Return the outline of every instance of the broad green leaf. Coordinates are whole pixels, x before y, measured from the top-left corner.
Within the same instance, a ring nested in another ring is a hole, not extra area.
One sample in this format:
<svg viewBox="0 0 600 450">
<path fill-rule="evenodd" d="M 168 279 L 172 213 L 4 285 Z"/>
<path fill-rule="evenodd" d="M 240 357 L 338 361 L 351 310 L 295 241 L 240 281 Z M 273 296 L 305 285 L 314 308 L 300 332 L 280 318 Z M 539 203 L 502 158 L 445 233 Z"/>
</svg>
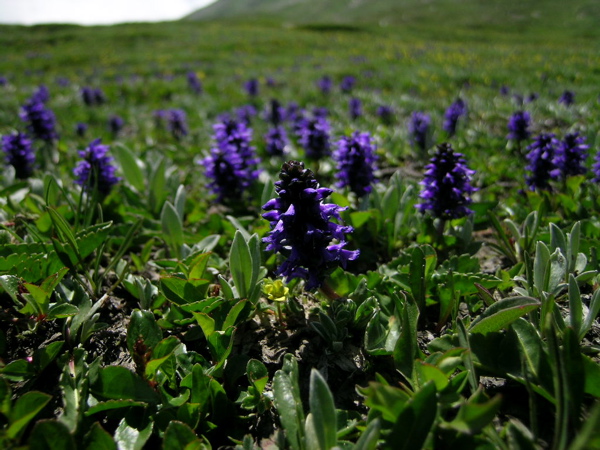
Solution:
<svg viewBox="0 0 600 450">
<path fill-rule="evenodd" d="M 375 419 L 370 421 L 357 442 L 354 447 L 354 450 L 375 450 L 377 446 L 381 428 L 379 419 Z"/>
<path fill-rule="evenodd" d="M 42 420 L 37 422 L 31 433 L 28 443 L 31 449 L 42 450 L 74 450 L 77 448 L 74 441 L 73 437 L 66 426 L 57 420 Z"/>
<path fill-rule="evenodd" d="M 125 400 L 129 399 L 147 403 L 158 403 L 158 397 L 155 391 L 150 387 L 148 383 L 126 368 L 122 366 L 108 366 L 98 370 L 98 377 L 90 387 L 95 397 L 106 399 L 121 400 Z"/>
<path fill-rule="evenodd" d="M 176 276 L 166 276 L 160 278 L 160 287 L 166 298 L 170 301 L 180 306 L 196 302 L 205 298 L 209 282 L 208 280 L 193 280 L 193 283 L 189 281 Z"/>
<path fill-rule="evenodd" d="M 101 425 L 96 421 L 91 427 L 88 433 L 84 437 L 84 450 L 117 450 L 117 446 L 112 437 L 108 432 L 103 429 Z"/>
<path fill-rule="evenodd" d="M 186 448 L 186 446 L 195 441 L 200 441 L 198 437 L 188 425 L 182 422 L 176 421 L 171 421 L 165 431 L 163 439 L 163 450 L 178 450 Z"/>
<path fill-rule="evenodd" d="M 229 255 L 230 265 L 230 269 L 234 284 L 237 290 L 238 296 L 241 298 L 247 298 L 252 287 L 251 285 L 253 265 L 250 250 L 247 242 L 239 230 L 235 234 Z"/>
<path fill-rule="evenodd" d="M 59 304 L 52 304 L 48 310 L 48 318 L 51 319 L 60 318 L 64 318 L 74 316 L 79 312 L 79 309 L 74 305 L 66 303 Z"/>
<path fill-rule="evenodd" d="M 128 399 L 126 400 L 110 400 L 96 403 L 96 404 L 88 408 L 85 413 L 86 416 L 90 416 L 97 413 L 102 412 L 120 409 L 126 408 L 137 407 L 146 407 L 149 403 Z"/>
<path fill-rule="evenodd" d="M 206 339 L 210 336 L 215 332 L 215 321 L 209 314 L 203 313 L 199 313 L 193 312 L 192 314 L 200 326 L 203 332 Z"/>
<path fill-rule="evenodd" d="M 420 385 L 424 385 L 429 381 L 433 381 L 438 391 L 442 391 L 448 386 L 449 382 L 448 377 L 437 367 L 433 365 L 422 362 L 420 362 L 415 365 L 415 369 L 416 375 Z"/>
<path fill-rule="evenodd" d="M 138 159 L 136 157 L 131 150 L 122 144 L 114 145 L 111 150 L 121 169 L 125 179 L 138 193 L 142 194 L 145 190 L 145 178 L 141 166 L 144 164 Z"/>
<path fill-rule="evenodd" d="M 332 394 L 325 380 L 319 372 L 313 368 L 310 377 L 309 400 L 310 410 L 314 420 L 314 427 L 320 449 L 330 449 L 336 446 L 337 442 L 337 425 L 335 405 Z"/>
<path fill-rule="evenodd" d="M 275 374 L 273 384 L 274 403 L 277 409 L 280 421 L 285 431 L 286 437 L 290 445 L 290 448 L 294 450 L 304 450 L 303 440 L 304 436 L 303 430 L 304 424 L 304 416 L 301 403 L 295 394 L 294 383 L 288 374 L 282 370 L 278 370 Z"/>
<path fill-rule="evenodd" d="M 12 391 L 7 379 L 3 377 L 0 377 L 0 414 L 7 416 L 9 415 L 11 409 L 12 403 L 11 401 Z"/>
<path fill-rule="evenodd" d="M 175 208 L 169 201 L 164 203 L 161 214 L 161 222 L 162 230 L 166 240 L 169 244 L 174 257 L 179 259 L 181 256 L 181 248 L 184 242 L 183 229 L 183 224 Z"/>
<path fill-rule="evenodd" d="M 395 422 L 408 401 L 411 399 L 410 395 L 405 391 L 396 387 L 390 386 L 376 382 L 370 382 L 366 388 L 359 388 L 362 395 L 365 396 L 365 405 L 372 409 L 381 413 L 383 419 L 390 422 Z"/>
<path fill-rule="evenodd" d="M 136 309 L 132 312 L 127 332 L 127 345 L 131 354 L 134 355 L 136 342 L 141 339 L 145 346 L 149 349 L 153 349 L 156 344 L 162 340 L 162 332 L 156 321 L 153 313 L 149 311 L 143 311 Z"/>
<path fill-rule="evenodd" d="M 411 293 L 421 311 L 425 311 L 426 281 L 426 266 L 425 255 L 421 247 L 415 247 L 412 252 L 411 257 L 410 266 L 409 268 Z"/>
<path fill-rule="evenodd" d="M 473 321 L 468 332 L 485 334 L 503 329 L 519 318 L 527 314 L 540 306 L 540 302 L 536 299 L 531 297 L 510 297 L 501 300 L 488 307 L 482 314 Z"/>
<path fill-rule="evenodd" d="M 451 427 L 460 432 L 474 435 L 478 433 L 494 419 L 502 403 L 501 395 L 497 395 L 485 403 L 477 403 L 470 401 L 462 405 L 459 410 L 456 418 L 449 423 Z"/>
<path fill-rule="evenodd" d="M 64 341 L 58 341 L 51 343 L 47 346 L 38 349 L 34 351 L 32 364 L 33 364 L 34 369 L 37 373 L 41 373 L 51 362 L 55 360 L 60 353 L 64 344 Z"/>
<path fill-rule="evenodd" d="M 214 371 L 220 369 L 225 363 L 226 359 L 231 352 L 233 345 L 233 340 L 235 329 L 235 327 L 230 327 L 223 331 L 216 331 L 207 338 L 207 342 L 209 350 L 213 359 L 218 364 L 214 367 Z"/>
<path fill-rule="evenodd" d="M 12 361 L 8 364 L 0 369 L 0 374 L 1 374 L 11 381 L 23 381 L 32 377 L 35 375 L 35 372 L 33 364 L 23 359 L 21 359 Z"/>
<path fill-rule="evenodd" d="M 38 391 L 30 391 L 18 398 L 12 408 L 10 414 L 10 425 L 7 430 L 6 433 L 9 438 L 17 438 L 29 423 L 48 403 L 51 400 L 52 396 Z"/>
<path fill-rule="evenodd" d="M 405 450 L 418 449 L 422 448 L 432 427 L 437 415 L 437 402 L 435 384 L 432 382 L 428 382 L 417 392 L 400 413 L 392 428 L 391 432 L 385 440 L 385 448 L 391 448 L 399 450 Z"/>
<path fill-rule="evenodd" d="M 158 213 L 162 207 L 162 206 L 167 195 L 166 186 L 166 178 L 165 174 L 166 168 L 166 158 L 161 158 L 159 162 L 153 167 L 149 178 L 148 193 L 149 198 L 148 200 L 150 208 L 153 213 Z"/>
<path fill-rule="evenodd" d="M 2 275 L 0 278 L 0 284 L 7 294 L 11 297 L 15 304 L 19 306 L 23 306 L 23 304 L 18 298 L 20 293 L 19 289 L 21 282 L 20 278 L 16 276 L 12 275 Z"/>
<path fill-rule="evenodd" d="M 139 430 L 128 425 L 125 419 L 122 419 L 115 432 L 114 438 L 119 450 L 142 450 L 145 444 L 151 435 L 154 422 L 148 420 L 148 424 L 144 429 Z"/>
<path fill-rule="evenodd" d="M 254 359 L 250 359 L 247 364 L 246 369 L 247 375 L 250 382 L 252 383 L 259 393 L 262 393 L 268 381 L 268 371 L 265 365 L 261 361 Z"/>
</svg>

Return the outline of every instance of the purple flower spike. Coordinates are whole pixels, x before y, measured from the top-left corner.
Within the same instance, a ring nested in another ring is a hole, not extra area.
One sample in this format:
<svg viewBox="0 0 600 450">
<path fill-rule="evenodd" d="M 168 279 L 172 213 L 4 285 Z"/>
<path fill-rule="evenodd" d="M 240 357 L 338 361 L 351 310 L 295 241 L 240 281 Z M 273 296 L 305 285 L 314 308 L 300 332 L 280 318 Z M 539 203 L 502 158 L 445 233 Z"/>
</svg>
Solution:
<svg viewBox="0 0 600 450">
<path fill-rule="evenodd" d="M 377 157 L 375 153 L 376 147 L 369 133 L 361 133 L 357 131 L 353 133 L 350 137 L 344 136 L 337 143 L 337 148 L 334 152 L 333 157 L 337 164 L 337 170 L 336 177 L 338 181 L 336 186 L 340 188 L 348 187 L 359 197 L 366 195 L 372 191 L 372 184 L 376 182 L 374 174 Z"/>
<path fill-rule="evenodd" d="M 270 122 L 275 128 L 282 123 L 286 114 L 285 109 L 281 105 L 278 100 L 272 99 L 270 102 L 265 115 L 266 120 Z"/>
<path fill-rule="evenodd" d="M 80 137 L 84 137 L 87 131 L 88 127 L 88 126 L 86 123 L 78 122 L 75 129 L 77 135 Z"/>
<path fill-rule="evenodd" d="M 188 130 L 186 118 L 186 114 L 183 110 L 179 109 L 172 109 L 167 112 L 168 128 L 172 135 L 175 139 L 179 140 L 188 134 Z"/>
<path fill-rule="evenodd" d="M 90 87 L 83 87 L 81 90 L 82 99 L 87 106 L 92 106 L 104 104 L 106 100 L 104 94 L 102 90 L 98 88 L 95 89 Z"/>
<path fill-rule="evenodd" d="M 27 123 L 26 127 L 29 134 L 35 138 L 47 142 L 51 142 L 56 139 L 58 139 L 58 135 L 55 129 L 56 125 L 56 119 L 52 110 L 46 107 L 45 102 L 39 99 L 43 96 L 34 95 L 30 99 L 22 108 L 20 115 L 21 119 Z"/>
<path fill-rule="evenodd" d="M 277 269 L 277 274 L 283 276 L 287 279 L 300 278 L 306 280 L 306 289 L 311 290 L 320 287 L 328 274 L 339 265 L 345 268 L 348 261 L 358 259 L 359 251 L 345 250 L 346 241 L 345 234 L 353 231 L 352 227 L 341 225 L 331 221 L 332 217 L 340 221 L 340 212 L 346 209 L 334 204 L 321 203 L 334 191 L 327 188 L 321 188 L 310 170 L 305 168 L 302 162 L 290 161 L 283 164 L 279 177 L 281 179 L 274 184 L 278 197 L 267 202 L 262 208 L 267 212 L 262 216 L 270 222 L 271 231 L 263 240 L 267 245 L 266 250 L 280 253 L 287 258 Z"/>
<path fill-rule="evenodd" d="M 253 132 L 242 122 L 238 122 L 232 119 L 226 119 L 214 125 L 214 133 L 213 138 L 216 143 L 216 147 L 212 148 L 209 156 L 200 162 L 205 166 L 207 177 L 211 180 L 208 185 L 212 192 L 218 195 L 218 201 L 222 202 L 233 199 L 238 200 L 252 183 L 258 178 L 260 171 L 256 168 L 260 160 L 256 157 L 255 150 L 250 144 Z"/>
<path fill-rule="evenodd" d="M 447 132 L 448 136 L 453 136 L 456 132 L 457 123 L 459 118 L 467 114 L 467 109 L 466 104 L 463 100 L 459 98 L 449 106 L 444 115 L 443 129 Z"/>
<path fill-rule="evenodd" d="M 256 108 L 252 105 L 248 104 L 240 107 L 236 109 L 236 116 L 238 120 L 248 126 L 251 125 L 252 117 L 256 116 L 257 112 Z"/>
<path fill-rule="evenodd" d="M 362 103 L 359 98 L 352 97 L 349 101 L 349 112 L 350 118 L 355 121 L 358 117 L 362 116 Z"/>
<path fill-rule="evenodd" d="M 244 88 L 249 96 L 254 97 L 256 97 L 259 93 L 259 83 L 257 79 L 255 78 L 251 78 L 253 79 L 249 79 L 244 85 Z"/>
<path fill-rule="evenodd" d="M 350 93 L 353 89 L 356 83 L 356 80 L 354 76 L 347 76 L 343 78 L 341 83 L 340 84 L 340 88 L 342 92 L 346 93 Z"/>
<path fill-rule="evenodd" d="M 105 195 L 109 193 L 111 189 L 121 178 L 115 176 L 116 169 L 112 164 L 113 158 L 106 155 L 110 149 L 108 145 L 101 145 L 101 139 L 96 139 L 84 150 L 78 152 L 79 156 L 84 159 L 78 163 L 73 172 L 76 177 L 75 182 L 80 185 L 86 190 L 97 188 L 99 192 Z"/>
<path fill-rule="evenodd" d="M 515 140 L 520 142 L 529 138 L 530 136 L 529 128 L 531 121 L 530 114 L 526 111 L 516 111 L 510 118 L 508 124 L 508 128 L 509 132 L 508 139 Z"/>
<path fill-rule="evenodd" d="M 529 162 L 525 169 L 532 173 L 526 177 L 526 182 L 531 191 L 538 190 L 551 190 L 550 180 L 557 179 L 560 175 L 560 170 L 555 163 L 555 156 L 561 143 L 556 139 L 554 134 L 543 133 L 536 137 L 533 143 L 527 147 L 528 152 L 527 159 Z"/>
<path fill-rule="evenodd" d="M 189 71 L 186 76 L 188 85 L 191 90 L 196 94 L 201 94 L 203 91 L 203 87 L 201 82 L 196 73 L 192 71 Z"/>
<path fill-rule="evenodd" d="M 586 173 L 587 171 L 585 164 L 588 154 L 589 147 L 585 142 L 586 140 L 584 136 L 581 136 L 577 133 L 569 133 L 563 139 L 558 148 L 554 159 L 554 163 L 560 170 L 562 179 L 571 176 L 582 175 Z"/>
<path fill-rule="evenodd" d="M 564 105 L 568 107 L 575 103 L 575 96 L 574 92 L 569 90 L 565 90 L 561 95 L 558 100 L 559 103 Z"/>
<path fill-rule="evenodd" d="M 124 120 L 120 117 L 116 115 L 112 115 L 109 119 L 108 123 L 110 131 L 115 137 L 120 133 L 124 126 Z"/>
<path fill-rule="evenodd" d="M 48 88 L 44 85 L 40 85 L 37 90 L 33 93 L 30 99 L 30 101 L 35 102 L 47 103 L 50 98 L 50 93 Z"/>
<path fill-rule="evenodd" d="M 315 117 L 311 119 L 305 119 L 300 122 L 297 133 L 299 138 L 300 145 L 304 148 L 307 158 L 318 160 L 330 154 L 330 125 L 326 118 Z"/>
<path fill-rule="evenodd" d="M 285 152 L 285 148 L 288 144 L 288 140 L 287 135 L 285 129 L 281 126 L 277 126 L 270 129 L 265 136 L 266 146 L 266 150 L 269 155 L 276 156 L 282 156 Z"/>
<path fill-rule="evenodd" d="M 469 169 L 462 154 L 454 152 L 450 144 L 445 143 L 438 145 L 437 150 L 427 166 L 424 179 L 421 183 L 422 189 L 420 196 L 423 202 L 415 206 L 422 214 L 429 210 L 434 217 L 446 220 L 459 218 L 474 213 L 467 206 L 472 203 L 471 194 L 477 190 L 471 184 L 471 179 L 475 171 Z"/>
<path fill-rule="evenodd" d="M 19 179 L 25 179 L 31 176 L 33 173 L 35 161 L 35 155 L 32 146 L 31 140 L 23 133 L 12 133 L 14 134 L 2 136 L 2 148 L 6 157 L 6 162 L 14 167 L 15 171 L 15 177 Z"/>
<path fill-rule="evenodd" d="M 408 126 L 408 128 L 411 144 L 419 149 L 423 152 L 427 150 L 429 133 L 431 122 L 430 116 L 423 112 L 417 111 L 412 113 Z"/>
<path fill-rule="evenodd" d="M 326 75 L 319 79 L 317 83 L 317 85 L 320 90 L 323 94 L 328 94 L 331 92 L 332 88 L 333 85 L 332 80 L 329 76 Z"/>
<path fill-rule="evenodd" d="M 381 105 L 377 107 L 376 113 L 377 115 L 384 124 L 389 125 L 393 122 L 394 116 L 394 111 L 392 107 L 387 105 Z"/>
</svg>

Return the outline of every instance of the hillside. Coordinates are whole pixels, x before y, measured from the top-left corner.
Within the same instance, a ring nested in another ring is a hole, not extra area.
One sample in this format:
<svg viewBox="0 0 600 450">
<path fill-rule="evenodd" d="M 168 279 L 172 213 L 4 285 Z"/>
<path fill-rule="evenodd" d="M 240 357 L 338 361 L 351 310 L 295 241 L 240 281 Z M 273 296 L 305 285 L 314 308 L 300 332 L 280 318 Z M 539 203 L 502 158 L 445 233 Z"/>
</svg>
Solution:
<svg viewBox="0 0 600 450">
<path fill-rule="evenodd" d="M 448 30 L 453 34 L 457 29 L 467 33 L 477 31 L 540 35 L 552 38 L 573 37 L 588 39 L 597 38 L 599 34 L 597 25 L 600 19 L 600 3 L 594 0 L 576 0 L 569 2 L 557 0 L 375 0 L 220 0 L 189 15 L 184 19 L 205 21 L 224 20 L 263 20 L 302 25 L 311 24 L 378 25 L 384 27 L 430 30 Z"/>
</svg>

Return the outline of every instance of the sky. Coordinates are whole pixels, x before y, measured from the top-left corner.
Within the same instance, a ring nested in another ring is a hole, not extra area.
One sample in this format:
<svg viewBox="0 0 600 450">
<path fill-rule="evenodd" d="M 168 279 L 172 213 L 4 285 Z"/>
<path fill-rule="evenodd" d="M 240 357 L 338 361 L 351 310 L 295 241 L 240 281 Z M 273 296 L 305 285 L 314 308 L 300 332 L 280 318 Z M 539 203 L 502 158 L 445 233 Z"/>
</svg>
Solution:
<svg viewBox="0 0 600 450">
<path fill-rule="evenodd" d="M 72 23 L 84 25 L 114 24 L 124 22 L 177 20 L 199 8 L 214 2 L 217 0 L 0 0 L 0 23 L 30 25 L 44 23 Z"/>
</svg>

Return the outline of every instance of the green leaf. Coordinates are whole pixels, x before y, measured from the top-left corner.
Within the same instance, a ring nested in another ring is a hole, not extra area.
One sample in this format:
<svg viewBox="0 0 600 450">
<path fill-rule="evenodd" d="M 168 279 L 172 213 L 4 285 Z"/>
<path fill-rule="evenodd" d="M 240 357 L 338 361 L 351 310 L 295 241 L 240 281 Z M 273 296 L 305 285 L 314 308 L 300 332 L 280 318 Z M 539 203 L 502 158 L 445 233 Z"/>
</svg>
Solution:
<svg viewBox="0 0 600 450">
<path fill-rule="evenodd" d="M 360 388 L 361 393 L 365 397 L 365 405 L 375 411 L 381 413 L 383 419 L 389 422 L 396 422 L 401 411 L 405 408 L 406 404 L 411 398 L 409 394 L 404 390 L 391 386 L 375 382 L 370 382 L 366 388 Z"/>
<path fill-rule="evenodd" d="M 158 213 L 162 206 L 167 195 L 166 186 L 166 178 L 165 174 L 166 168 L 166 158 L 161 158 L 157 165 L 153 167 L 149 179 L 149 198 L 148 200 L 150 208 L 153 213 Z"/>
<path fill-rule="evenodd" d="M 11 409 L 12 403 L 11 401 L 12 391 L 9 384 L 7 379 L 3 377 L 0 377 L 0 414 L 7 416 L 9 415 Z"/>
<path fill-rule="evenodd" d="M 303 430 L 305 420 L 302 405 L 297 388 L 297 378 L 293 380 L 297 376 L 297 372 L 293 371 L 289 374 L 283 370 L 279 370 L 275 373 L 273 384 L 274 403 L 277 409 L 280 421 L 285 431 L 291 449 L 296 450 L 304 450 L 303 439 L 304 435 Z"/>
<path fill-rule="evenodd" d="M 18 298 L 20 294 L 19 288 L 21 283 L 21 281 L 19 277 L 12 275 L 2 275 L 0 278 L 0 284 L 5 291 L 12 299 L 15 304 L 20 307 L 24 306 L 22 302 Z"/>
<path fill-rule="evenodd" d="M 90 416 L 97 413 L 102 412 L 121 409 L 135 407 L 146 407 L 149 403 L 128 399 L 126 400 L 110 400 L 96 403 L 96 404 L 88 408 L 85 413 L 86 416 Z"/>
<path fill-rule="evenodd" d="M 359 439 L 356 443 L 353 450 L 376 450 L 380 433 L 380 422 L 378 418 L 374 420 L 370 421 L 365 430 L 361 434 Z"/>
<path fill-rule="evenodd" d="M 249 247 L 241 232 L 238 230 L 235 234 L 231 248 L 229 257 L 230 263 L 230 269 L 235 287 L 236 287 L 238 296 L 241 298 L 247 298 L 252 288 L 251 283 L 253 272 L 252 274 L 253 265 Z"/>
<path fill-rule="evenodd" d="M 421 311 L 425 312 L 426 281 L 425 271 L 426 267 L 425 255 L 421 247 L 415 247 L 412 252 L 409 269 L 411 293 Z"/>
<path fill-rule="evenodd" d="M 575 332 L 578 337 L 581 331 L 582 326 L 583 314 L 583 307 L 579 287 L 575 278 L 573 274 L 569 274 L 569 288 L 568 292 L 569 300 L 569 324 Z"/>
<path fill-rule="evenodd" d="M 395 422 L 390 433 L 385 440 L 385 448 L 392 448 L 396 450 L 409 450 L 422 448 L 433 425 L 437 414 L 437 402 L 435 384 L 432 382 L 427 382 L 414 396 L 406 405 Z"/>
<path fill-rule="evenodd" d="M 114 145 L 111 150 L 121 169 L 125 179 L 139 194 L 144 193 L 145 189 L 145 177 L 142 170 L 143 163 L 137 158 L 135 156 L 131 150 L 122 144 Z"/>
<path fill-rule="evenodd" d="M 470 333 L 478 333 L 485 334 L 503 329 L 519 318 L 527 314 L 540 306 L 540 302 L 536 299 L 531 297 L 510 297 L 501 300 L 488 307 L 481 315 L 474 320 L 469 328 Z"/>
<path fill-rule="evenodd" d="M 57 420 L 42 420 L 37 422 L 31 433 L 31 435 L 28 443 L 30 448 L 38 450 L 75 450 L 76 446 L 74 440 L 67 427 Z"/>
<path fill-rule="evenodd" d="M 148 403 L 158 403 L 158 397 L 155 391 L 141 378 L 123 366 L 107 366 L 99 370 L 98 377 L 91 386 L 91 390 L 96 397 L 117 400 L 124 400 L 128 399 Z"/>
<path fill-rule="evenodd" d="M 161 223 L 162 229 L 165 239 L 169 245 L 174 257 L 179 259 L 181 256 L 181 248 L 184 242 L 183 228 L 183 224 L 179 215 L 175 208 L 169 201 L 164 203 L 161 214 Z"/>
<path fill-rule="evenodd" d="M 187 445 L 195 441 L 199 441 L 198 437 L 194 432 L 187 424 L 177 421 L 171 421 L 165 431 L 163 439 L 163 450 L 178 450 L 186 448 Z"/>
<path fill-rule="evenodd" d="M 257 390 L 260 393 L 262 393 L 268 381 L 268 371 L 265 365 L 261 361 L 254 359 L 250 359 L 247 364 L 246 368 L 246 372 L 249 380 Z"/>
<path fill-rule="evenodd" d="M 398 302 L 395 310 L 400 316 L 402 326 L 399 338 L 393 350 L 393 356 L 395 367 L 408 381 L 413 377 L 414 362 L 418 352 L 417 335 L 417 325 L 419 314 L 419 308 L 414 300 L 409 296 L 404 296 L 405 301 L 401 304 Z M 395 297 L 400 294 L 394 293 Z"/>
<path fill-rule="evenodd" d="M 48 310 L 48 319 L 65 318 L 77 315 L 79 309 L 74 305 L 66 303 L 60 304 L 52 304 Z"/>
<path fill-rule="evenodd" d="M 501 406 L 502 400 L 501 395 L 497 395 L 485 403 L 478 403 L 470 401 L 461 406 L 455 419 L 450 422 L 449 426 L 462 433 L 472 434 L 477 434 L 494 419 Z"/>
<path fill-rule="evenodd" d="M 0 369 L 0 373 L 11 381 L 17 381 L 15 382 L 23 381 L 32 377 L 36 374 L 33 365 L 33 364 L 23 359 L 21 359 L 12 361 L 8 364 Z"/>
<path fill-rule="evenodd" d="M 209 284 L 209 280 L 193 280 L 193 283 L 189 281 L 176 276 L 166 276 L 160 278 L 160 286 L 163 293 L 168 300 L 180 306 L 196 302 L 205 298 L 207 289 Z"/>
<path fill-rule="evenodd" d="M 56 210 L 51 207 L 46 207 L 47 212 L 49 213 L 51 218 L 57 234 L 61 243 L 66 244 L 72 249 L 75 254 L 79 257 L 79 248 L 74 235 L 68 222 Z"/>
<path fill-rule="evenodd" d="M 153 349 L 158 342 L 162 340 L 162 332 L 156 321 L 153 313 L 149 311 L 142 311 L 136 308 L 131 315 L 130 321 L 127 332 L 127 345 L 132 356 L 135 352 L 134 346 L 139 339 L 142 339 L 145 346 L 149 349 Z"/>
<path fill-rule="evenodd" d="M 335 406 L 332 394 L 325 380 L 317 370 L 312 368 L 310 377 L 309 400 L 310 410 L 314 420 L 314 428 L 320 449 L 330 449 L 336 446 L 337 442 L 337 424 Z"/>
<path fill-rule="evenodd" d="M 88 433 L 84 437 L 84 450 L 117 450 L 117 447 L 111 435 L 103 429 L 101 425 L 96 421 L 91 427 Z"/>
<path fill-rule="evenodd" d="M 115 432 L 114 438 L 119 450 L 142 450 L 145 444 L 151 435 L 154 422 L 149 421 L 147 426 L 142 431 L 132 427 L 127 424 L 126 419 L 122 419 Z"/>
<path fill-rule="evenodd" d="M 217 364 L 214 369 L 215 370 L 220 369 L 225 363 L 226 359 L 231 352 L 233 345 L 233 339 L 235 327 L 230 327 L 223 331 L 216 331 L 207 338 L 207 343 L 213 359 Z"/>
<path fill-rule="evenodd" d="M 30 391 L 19 397 L 13 406 L 10 415 L 10 425 L 6 433 L 7 436 L 12 439 L 17 438 L 24 430 L 29 423 L 48 403 L 51 400 L 52 396 L 38 391 Z"/>
<path fill-rule="evenodd" d="M 33 355 L 32 362 L 34 369 L 37 373 L 41 373 L 51 362 L 55 360 L 60 353 L 64 344 L 64 341 L 58 341 L 51 343 L 47 346 L 40 348 L 35 351 Z"/>
</svg>

